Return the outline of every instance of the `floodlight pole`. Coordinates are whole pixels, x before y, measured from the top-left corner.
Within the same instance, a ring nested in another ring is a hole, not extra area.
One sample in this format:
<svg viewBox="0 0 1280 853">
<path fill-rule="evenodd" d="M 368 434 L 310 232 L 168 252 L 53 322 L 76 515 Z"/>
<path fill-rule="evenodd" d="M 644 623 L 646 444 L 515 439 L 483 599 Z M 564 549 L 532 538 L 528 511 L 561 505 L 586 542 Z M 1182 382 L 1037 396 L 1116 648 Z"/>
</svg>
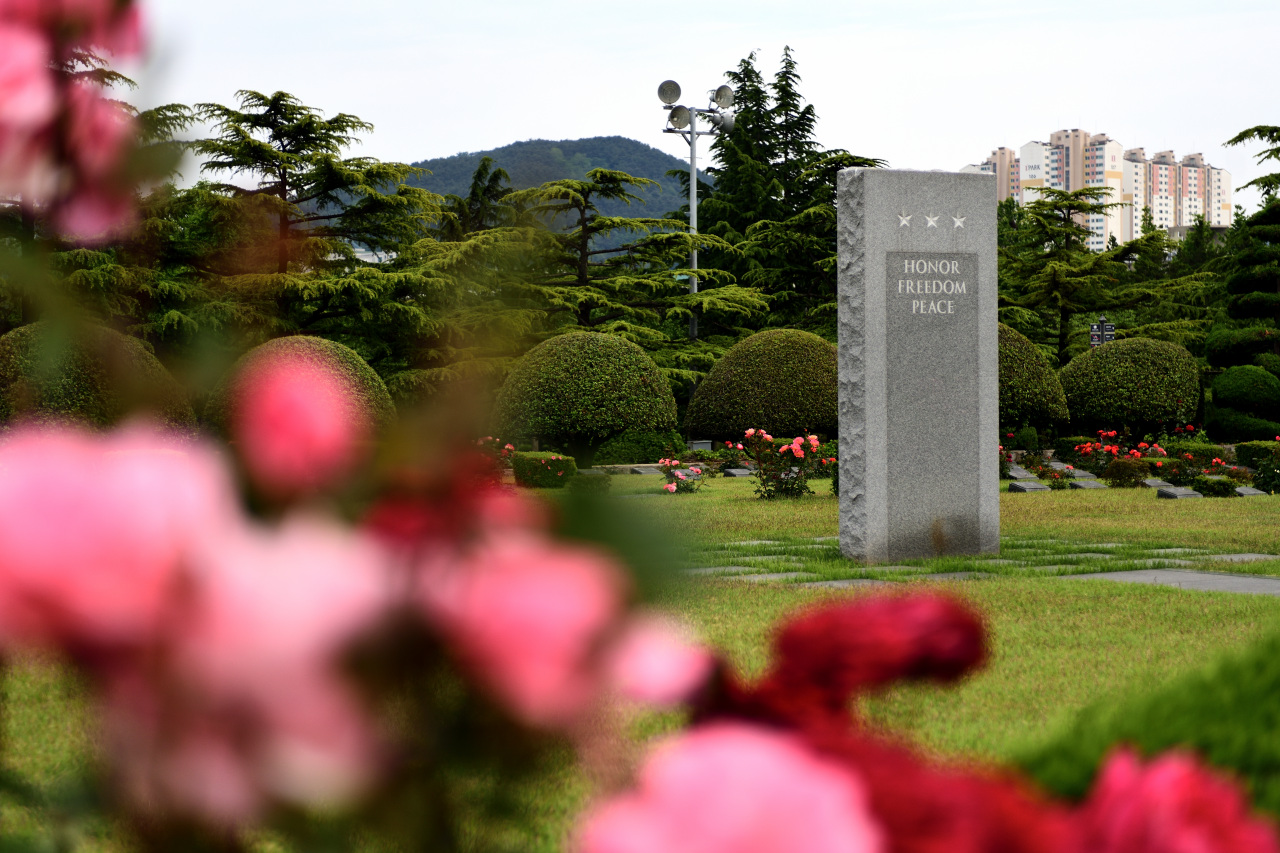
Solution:
<svg viewBox="0 0 1280 853">
<path fill-rule="evenodd" d="M 707 109 L 687 108 L 689 123 L 688 129 L 665 127 L 664 133 L 678 133 L 686 140 L 690 147 L 689 168 L 689 234 L 695 238 L 697 234 L 697 194 L 698 190 L 697 167 L 697 137 L 701 135 L 712 135 L 716 129 L 698 131 L 697 124 L 699 114 L 709 114 L 713 128 L 718 128 L 725 132 L 731 131 L 733 126 L 732 115 L 721 111 L 717 106 L 725 108 L 732 106 L 733 96 L 727 86 L 722 86 L 715 94 L 715 105 Z M 689 293 L 695 295 L 698 291 L 698 259 L 695 239 L 690 251 Z M 679 86 L 668 80 L 663 86 L 672 85 L 674 92 L 666 100 L 660 87 L 660 97 L 664 97 L 667 110 L 686 110 L 681 106 L 672 106 L 674 100 L 679 97 Z M 689 340 L 696 340 L 698 333 L 697 315 L 691 311 L 689 330 Z"/>
<path fill-rule="evenodd" d="M 696 142 L 698 134 L 697 129 L 698 110 L 690 110 L 690 132 L 688 138 L 690 149 L 689 204 L 689 232 L 691 236 L 697 237 L 697 159 Z M 697 276 L 698 262 L 696 239 L 691 246 L 690 263 L 690 294 L 698 293 L 698 280 Z M 698 332 L 697 315 L 691 311 L 689 326 L 689 340 L 696 340 Z"/>
</svg>

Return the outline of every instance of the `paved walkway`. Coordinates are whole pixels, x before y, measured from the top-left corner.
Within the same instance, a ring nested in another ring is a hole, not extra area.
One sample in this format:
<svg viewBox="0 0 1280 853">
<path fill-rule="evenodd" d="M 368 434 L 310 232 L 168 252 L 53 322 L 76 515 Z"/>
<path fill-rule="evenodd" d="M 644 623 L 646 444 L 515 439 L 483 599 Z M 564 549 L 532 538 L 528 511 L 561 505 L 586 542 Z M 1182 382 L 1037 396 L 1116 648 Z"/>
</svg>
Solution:
<svg viewBox="0 0 1280 853">
<path fill-rule="evenodd" d="M 1280 596 L 1280 578 L 1263 576 L 1194 571 L 1179 569 L 1158 569 L 1123 572 L 1112 572 L 1059 576 L 1066 579 L 1087 580 L 1104 580 L 1128 583 L 1138 583 L 1170 586 L 1189 590 L 1245 593 Z"/>
<path fill-rule="evenodd" d="M 1053 574 L 1074 569 L 1077 573 L 1051 575 L 1056 578 L 1100 580 L 1161 585 L 1190 590 L 1231 592 L 1280 596 L 1280 577 L 1199 571 L 1190 568 L 1199 564 L 1280 561 L 1280 555 L 1253 553 L 1215 554 L 1202 549 L 1186 548 L 1137 549 L 1118 543 L 1071 543 L 1053 540 L 1015 540 L 1005 542 L 1002 555 L 996 558 L 973 558 L 965 570 L 930 574 L 925 566 L 888 565 L 868 567 L 877 572 L 910 573 L 909 581 L 976 580 L 997 576 L 981 570 L 985 567 L 1007 566 Z M 885 579 L 821 579 L 819 574 L 804 570 L 809 559 L 786 551 L 836 552 L 838 537 L 827 536 L 810 539 L 813 544 L 762 539 L 730 543 L 715 549 L 727 564 L 686 570 L 687 575 L 699 577 L 718 576 L 751 582 L 789 582 L 804 588 L 841 589 L 888 585 L 897 581 Z M 1124 571 L 1078 573 L 1088 565 L 1126 566 Z M 1108 549 L 1127 549 L 1116 554 Z M 1052 565 L 1036 561 L 1053 560 Z"/>
</svg>

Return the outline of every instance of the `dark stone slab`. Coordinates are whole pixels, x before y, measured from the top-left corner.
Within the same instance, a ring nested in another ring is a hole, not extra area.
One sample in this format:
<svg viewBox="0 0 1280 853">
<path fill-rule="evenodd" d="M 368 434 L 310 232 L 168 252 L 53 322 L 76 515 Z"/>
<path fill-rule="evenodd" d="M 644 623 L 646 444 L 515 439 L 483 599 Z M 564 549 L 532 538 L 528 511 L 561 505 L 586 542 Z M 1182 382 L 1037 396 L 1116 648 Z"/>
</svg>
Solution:
<svg viewBox="0 0 1280 853">
<path fill-rule="evenodd" d="M 707 451 L 711 451 L 713 442 L 711 441 L 688 441 L 687 444 L 688 449 L 696 451 L 698 450 Z"/>
<path fill-rule="evenodd" d="M 693 480 L 700 479 L 701 474 L 692 472 L 690 469 L 677 469 L 674 473 L 683 474 L 688 479 Z"/>
<path fill-rule="evenodd" d="M 1240 486 L 1235 489 L 1235 493 L 1240 496 L 1263 496 L 1268 494 L 1267 492 L 1248 486 Z"/>
<path fill-rule="evenodd" d="M 1013 480 L 1020 480 L 1037 479 L 1035 475 L 1018 465 L 1009 465 L 1009 478 Z"/>
<path fill-rule="evenodd" d="M 779 573 L 744 575 L 739 575 L 733 576 L 733 579 L 755 583 L 768 583 L 805 578 L 820 577 L 812 573 L 802 572 L 779 572 Z"/>
<path fill-rule="evenodd" d="M 1038 481 L 1029 481 L 1025 482 L 1014 482 L 1010 484 L 1008 491 L 1015 493 L 1050 491 L 1048 486 Z"/>
<path fill-rule="evenodd" d="M 1171 486 L 1169 487 L 1162 487 L 1157 490 L 1157 497 L 1168 499 L 1201 498 L 1201 494 L 1189 488 L 1181 487 Z"/>
<path fill-rule="evenodd" d="M 1206 555 L 1200 558 L 1206 560 L 1232 562 L 1253 562 L 1269 560 L 1280 560 L 1280 555 L 1261 554 L 1253 553 L 1242 553 L 1238 554 L 1218 554 Z"/>
<path fill-rule="evenodd" d="M 743 477 L 750 477 L 754 474 L 750 469 L 744 468 L 731 468 L 722 470 L 722 475 L 726 477 L 736 478 Z"/>
<path fill-rule="evenodd" d="M 1253 575 L 1241 575 L 1211 572 L 1202 572 L 1174 569 L 1156 569 L 1125 572 L 1112 572 L 1078 575 L 1066 575 L 1061 577 L 1072 579 L 1107 580 L 1130 583 L 1141 583 L 1172 586 L 1187 590 L 1231 592 L 1280 596 L 1280 579 Z"/>
<path fill-rule="evenodd" d="M 1091 472 L 1076 468 L 1067 473 L 1074 479 L 1083 480 L 1096 480 L 1098 476 Z"/>
<path fill-rule="evenodd" d="M 1048 463 L 1050 468 L 1056 470 L 1061 471 L 1065 470 L 1066 464 L 1060 461 L 1055 460 Z"/>
<path fill-rule="evenodd" d="M 886 586 L 894 582 L 881 580 L 865 579 L 844 579 L 836 580 L 800 583 L 795 586 L 806 588 L 844 589 L 852 588 Z"/>
<path fill-rule="evenodd" d="M 1070 489 L 1107 489 L 1107 485 L 1096 480 L 1076 480 L 1068 484 Z"/>
<path fill-rule="evenodd" d="M 658 475 L 662 474 L 662 470 L 660 468 L 651 466 L 637 466 L 630 469 L 630 474 L 645 475 Z"/>
<path fill-rule="evenodd" d="M 692 576 L 709 576 L 749 572 L 758 572 L 760 568 L 753 566 L 752 567 L 731 565 L 725 566 L 697 568 L 684 570 L 684 574 Z"/>
<path fill-rule="evenodd" d="M 1142 487 L 1149 488 L 1159 488 L 1172 487 L 1172 484 L 1157 478 L 1149 478 L 1142 481 Z"/>
</svg>

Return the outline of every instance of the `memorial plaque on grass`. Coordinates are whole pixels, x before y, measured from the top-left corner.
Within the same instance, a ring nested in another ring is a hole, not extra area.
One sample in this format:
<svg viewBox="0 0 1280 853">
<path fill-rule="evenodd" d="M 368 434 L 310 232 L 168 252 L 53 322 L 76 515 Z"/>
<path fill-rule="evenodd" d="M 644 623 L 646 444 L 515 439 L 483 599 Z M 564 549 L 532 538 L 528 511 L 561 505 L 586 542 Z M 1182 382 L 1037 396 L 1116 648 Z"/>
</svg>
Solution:
<svg viewBox="0 0 1280 853">
<path fill-rule="evenodd" d="M 998 443 L 995 178 L 988 175 L 850 168 L 840 174 L 838 186 L 838 280 L 841 551 L 848 557 L 875 562 L 943 555 L 996 553 L 999 547 L 999 482 L 994 460 Z"/>
<path fill-rule="evenodd" d="M 1268 493 L 1249 486 L 1240 486 L 1235 489 L 1235 493 L 1239 496 L 1260 496 L 1267 495 Z"/>
<path fill-rule="evenodd" d="M 1020 466 L 1010 464 L 1009 469 L 1009 478 L 1015 480 L 1037 479 L 1036 475 L 1032 474 Z"/>
<path fill-rule="evenodd" d="M 1038 481 L 1026 481 L 1024 482 L 1015 482 L 1010 484 L 1008 491 L 1012 493 L 1023 493 L 1032 492 L 1051 491 L 1050 487 L 1045 484 Z"/>
<path fill-rule="evenodd" d="M 753 472 L 749 469 L 743 468 L 731 468 L 722 470 L 723 476 L 736 478 L 741 477 L 751 477 Z"/>
<path fill-rule="evenodd" d="M 1096 480 L 1075 480 L 1069 483 L 1069 488 L 1077 490 L 1104 489 L 1108 488 L 1106 485 Z"/>
<path fill-rule="evenodd" d="M 1157 493 L 1158 498 L 1170 499 L 1199 498 L 1203 497 L 1200 493 L 1189 488 L 1172 486 L 1158 488 Z"/>
<path fill-rule="evenodd" d="M 1170 487 L 1174 484 L 1170 483 L 1157 478 L 1149 478 L 1143 480 L 1143 487 L 1150 488 L 1155 488 Z"/>
</svg>

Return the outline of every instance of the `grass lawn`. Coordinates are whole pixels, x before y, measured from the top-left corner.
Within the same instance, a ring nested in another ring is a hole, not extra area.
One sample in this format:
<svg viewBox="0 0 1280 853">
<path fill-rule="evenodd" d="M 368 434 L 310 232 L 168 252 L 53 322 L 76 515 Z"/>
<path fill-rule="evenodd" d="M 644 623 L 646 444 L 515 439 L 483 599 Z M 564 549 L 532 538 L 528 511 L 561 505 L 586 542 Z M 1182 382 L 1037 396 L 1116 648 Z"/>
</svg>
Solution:
<svg viewBox="0 0 1280 853">
<path fill-rule="evenodd" d="M 1154 549 L 1202 549 L 1212 552 L 1280 553 L 1280 497 L 1159 501 L 1151 490 L 1070 491 L 1001 496 L 1003 556 L 1032 564 L 1030 568 L 962 558 L 910 561 L 911 570 L 888 573 L 844 561 L 834 542 L 813 540 L 836 535 L 837 507 L 826 480 L 813 483 L 817 495 L 795 501 L 763 502 L 754 498 L 750 480 L 714 480 L 696 495 L 666 495 L 657 477 L 624 475 L 613 478 L 611 515 L 637 539 L 666 544 L 663 561 L 670 568 L 747 564 L 765 571 L 803 571 L 824 578 L 889 577 L 905 586 L 940 586 L 968 598 L 988 619 L 995 651 L 990 666 L 956 687 L 899 686 L 867 701 L 870 717 L 942 755 L 996 761 L 1052 734 L 1083 706 L 1103 697 L 1152 688 L 1222 652 L 1241 647 L 1280 626 L 1280 597 L 1186 591 L 1141 585 L 1061 580 L 1052 574 L 1133 567 Z M 782 583 L 758 584 L 721 578 L 680 579 L 666 585 L 656 603 L 686 617 L 741 670 L 757 674 L 767 665 L 769 628 L 786 613 L 832 596 L 873 594 L 875 590 L 822 590 Z M 48 784 L 87 760 L 82 694 L 48 662 L 18 661 L 6 680 L 3 725 L 6 763 Z M 556 851 L 571 821 L 590 793 L 567 756 L 521 795 L 523 849 Z M 677 715 L 651 715 L 635 721 L 631 733 L 638 742 L 677 727 Z M 1280 575 L 1280 559 L 1247 564 L 1205 563 L 1201 568 Z M 931 581 L 930 574 L 977 568 L 994 577 L 972 581 Z M 33 824 L 37 818 L 4 808 L 0 818 L 10 830 Z M 1035 565 L 1071 565 L 1069 569 L 1037 571 Z"/>
</svg>

